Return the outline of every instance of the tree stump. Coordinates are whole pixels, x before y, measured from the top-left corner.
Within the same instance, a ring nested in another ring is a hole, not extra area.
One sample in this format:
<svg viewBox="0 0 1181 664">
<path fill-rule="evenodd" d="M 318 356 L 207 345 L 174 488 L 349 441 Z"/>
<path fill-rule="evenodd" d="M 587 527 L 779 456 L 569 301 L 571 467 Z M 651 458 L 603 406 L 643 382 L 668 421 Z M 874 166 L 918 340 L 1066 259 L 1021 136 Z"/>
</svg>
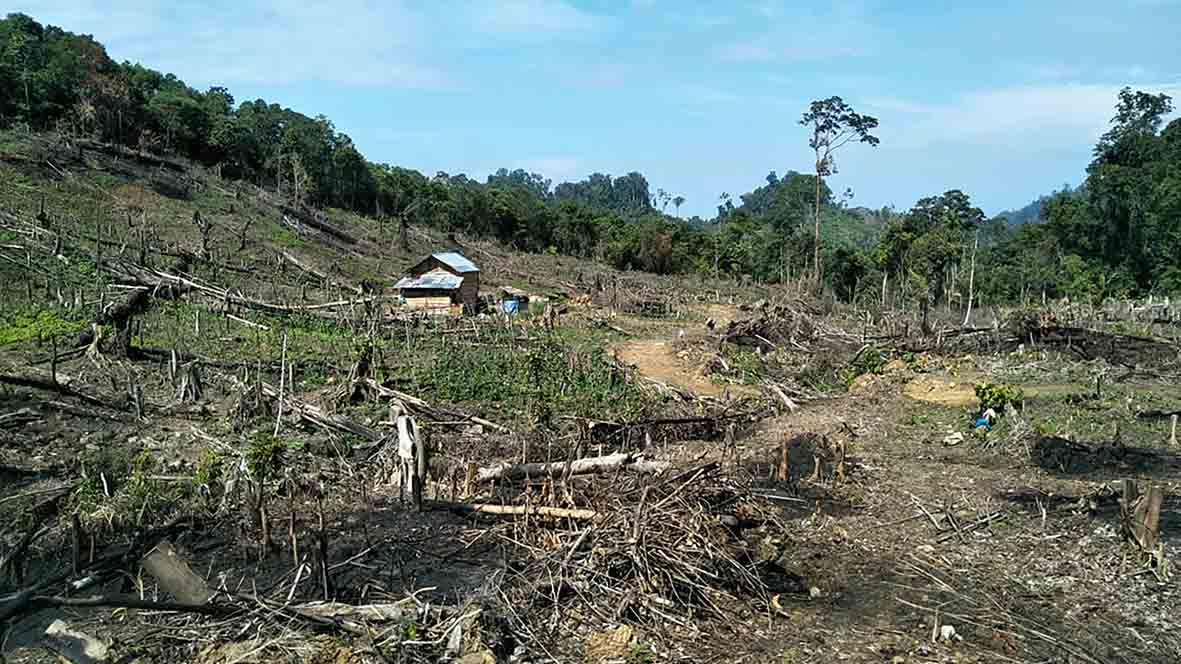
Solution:
<svg viewBox="0 0 1181 664">
<path fill-rule="evenodd" d="M 1160 513 L 1163 500 L 1163 491 L 1156 485 L 1149 484 L 1142 495 L 1135 480 L 1125 479 L 1123 483 L 1123 498 L 1121 502 L 1121 529 L 1125 540 L 1134 544 L 1142 551 L 1153 554 L 1157 551 L 1159 544 Z"/>
</svg>

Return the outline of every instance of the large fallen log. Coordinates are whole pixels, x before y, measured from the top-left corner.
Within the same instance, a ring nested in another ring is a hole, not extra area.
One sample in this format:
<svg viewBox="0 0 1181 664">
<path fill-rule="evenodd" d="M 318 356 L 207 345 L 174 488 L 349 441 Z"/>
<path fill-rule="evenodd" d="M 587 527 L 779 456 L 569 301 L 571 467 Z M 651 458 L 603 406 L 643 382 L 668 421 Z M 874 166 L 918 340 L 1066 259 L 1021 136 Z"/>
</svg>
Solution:
<svg viewBox="0 0 1181 664">
<path fill-rule="evenodd" d="M 644 474 L 658 474 L 666 471 L 671 467 L 668 462 L 646 460 L 629 453 L 618 453 L 609 455 L 567 461 L 515 464 L 505 463 L 495 466 L 478 470 L 477 481 L 484 482 L 495 480 L 515 480 L 530 477 L 559 477 L 567 474 L 572 475 L 599 474 L 620 471 L 634 472 Z"/>
<path fill-rule="evenodd" d="M 350 245 L 358 243 L 358 239 L 351 235 L 320 219 L 315 213 L 303 208 L 297 208 L 285 205 L 282 209 L 283 213 L 294 217 L 304 224 L 320 231 L 332 237 Z"/>
<path fill-rule="evenodd" d="M 48 391 L 78 399 L 91 405 L 116 410 L 120 409 L 100 399 L 90 396 L 61 383 L 51 380 L 34 377 L 7 375 L 0 374 L 0 384 L 4 384 Z"/>
</svg>

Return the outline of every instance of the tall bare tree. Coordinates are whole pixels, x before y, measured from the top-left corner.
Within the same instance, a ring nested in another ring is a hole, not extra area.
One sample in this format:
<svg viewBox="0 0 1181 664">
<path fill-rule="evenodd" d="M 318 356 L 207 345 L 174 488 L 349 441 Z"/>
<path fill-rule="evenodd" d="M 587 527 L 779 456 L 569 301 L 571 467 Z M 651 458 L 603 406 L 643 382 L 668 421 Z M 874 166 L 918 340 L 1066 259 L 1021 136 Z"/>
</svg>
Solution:
<svg viewBox="0 0 1181 664">
<path fill-rule="evenodd" d="M 857 113 L 837 95 L 823 100 L 813 101 L 799 122 L 813 131 L 808 144 L 815 152 L 815 183 L 814 218 L 815 229 L 814 264 L 814 276 L 818 287 L 822 279 L 820 230 L 821 216 L 821 195 L 824 177 L 837 173 L 834 157 L 834 153 L 843 146 L 854 141 L 876 146 L 881 141 L 869 132 L 878 126 L 878 119 Z"/>
</svg>

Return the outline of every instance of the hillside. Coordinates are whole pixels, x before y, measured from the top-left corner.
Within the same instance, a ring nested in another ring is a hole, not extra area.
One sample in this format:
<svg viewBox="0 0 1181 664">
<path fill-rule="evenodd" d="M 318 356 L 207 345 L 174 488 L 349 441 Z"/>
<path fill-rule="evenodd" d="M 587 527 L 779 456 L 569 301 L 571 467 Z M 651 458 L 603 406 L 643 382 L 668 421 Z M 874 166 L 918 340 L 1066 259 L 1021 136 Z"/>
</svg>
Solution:
<svg viewBox="0 0 1181 664">
<path fill-rule="evenodd" d="M 1181 660 L 1181 591 L 1174 572 L 1181 539 L 1181 461 L 1175 429 L 1181 403 L 1181 309 L 1173 299 L 1116 300 L 1140 285 L 1181 284 L 1173 264 L 1181 121 L 1158 133 L 1151 113 L 1104 136 L 1089 185 L 1108 187 L 1102 197 L 1056 196 L 1046 203 L 1047 222 L 1006 229 L 958 189 L 920 198 L 909 211 L 856 209 L 821 187 L 823 281 L 812 270 L 815 179 L 793 172 L 723 204 L 715 220 L 685 222 L 662 213 L 676 199 L 636 172 L 556 185 L 528 171 L 501 169 L 483 182 L 370 162 L 329 122 L 262 101 L 236 103 L 224 88 L 202 92 L 138 64 L 111 62 L 98 42 L 13 15 L 0 25 L 0 511 L 0 664 L 123 663 L 493 664 L 727 662 L 1174 664 Z M 466 312 L 440 287 L 421 297 L 444 301 L 433 314 L 408 306 L 395 283 L 426 255 L 458 251 L 478 267 L 480 306 Z M 530 303 L 509 314 L 497 306 L 506 287 Z"/>
<path fill-rule="evenodd" d="M 1043 207 L 1047 201 L 1060 194 L 1070 194 L 1075 191 L 1067 184 L 1060 190 L 1055 191 L 1050 194 L 1041 196 L 1023 207 L 1013 210 L 1007 210 L 1000 212 L 996 216 L 1006 218 L 1011 226 L 1018 226 L 1031 223 L 1039 223 L 1043 221 L 1041 214 Z"/>
</svg>

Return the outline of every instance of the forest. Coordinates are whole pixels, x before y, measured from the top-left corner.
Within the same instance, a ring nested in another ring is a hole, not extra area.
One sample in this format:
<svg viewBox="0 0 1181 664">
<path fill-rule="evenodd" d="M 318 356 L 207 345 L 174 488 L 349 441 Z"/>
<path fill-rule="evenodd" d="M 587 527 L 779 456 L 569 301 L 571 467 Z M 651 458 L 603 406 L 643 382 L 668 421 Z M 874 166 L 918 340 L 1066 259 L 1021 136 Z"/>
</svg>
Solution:
<svg viewBox="0 0 1181 664">
<path fill-rule="evenodd" d="M 524 170 L 501 169 L 481 181 L 463 174 L 426 174 L 400 166 L 367 161 L 352 140 L 323 115 L 312 118 L 264 99 L 239 103 L 223 86 L 196 91 L 174 76 L 134 63 L 113 61 L 95 38 L 44 25 L 25 15 L 12 13 L 0 23 L 0 126 L 98 141 L 149 154 L 189 159 L 228 179 L 248 181 L 315 208 L 339 208 L 401 225 L 416 225 L 494 239 L 519 250 L 596 259 L 618 269 L 731 276 L 766 284 L 812 279 L 813 225 L 819 226 L 824 285 L 837 299 L 888 305 L 959 306 L 972 297 L 982 304 L 1064 298 L 1087 300 L 1181 291 L 1181 269 L 1173 258 L 1181 252 L 1181 121 L 1163 122 L 1173 109 L 1170 97 L 1125 89 L 1118 95 L 1110 128 L 1098 141 L 1081 187 L 1059 191 L 1016 213 L 987 218 L 965 191 L 932 192 L 905 211 L 851 207 L 852 191 L 837 195 L 812 174 L 771 172 L 763 184 L 737 196 L 721 193 L 713 219 L 678 217 L 683 197 L 653 186 L 637 171 L 618 176 L 596 173 L 580 181 L 558 183 Z"/>
</svg>

